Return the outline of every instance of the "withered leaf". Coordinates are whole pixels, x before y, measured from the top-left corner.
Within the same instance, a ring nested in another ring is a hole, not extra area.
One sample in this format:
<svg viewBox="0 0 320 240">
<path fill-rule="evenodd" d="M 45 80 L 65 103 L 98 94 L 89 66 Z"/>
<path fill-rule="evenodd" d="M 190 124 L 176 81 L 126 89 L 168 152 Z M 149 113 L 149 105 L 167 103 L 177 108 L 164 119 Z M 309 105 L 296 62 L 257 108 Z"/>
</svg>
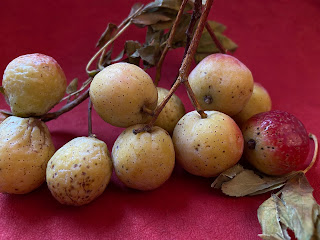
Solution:
<svg viewBox="0 0 320 240">
<path fill-rule="evenodd" d="M 139 66 L 140 61 L 140 57 L 139 54 L 135 54 L 137 50 L 141 48 L 141 44 L 139 42 L 135 41 L 126 41 L 125 45 L 125 49 L 124 49 L 126 56 L 127 54 L 127 59 L 125 61 L 136 65 Z"/>
<path fill-rule="evenodd" d="M 133 16 L 131 15 L 135 14 L 138 10 L 139 9 L 144 5 L 141 3 L 135 3 L 132 7 L 131 9 L 128 17 Z"/>
<path fill-rule="evenodd" d="M 177 11 L 179 11 L 180 5 L 181 7 L 182 0 L 155 0 L 155 1 L 150 3 L 145 6 L 144 11 L 150 11 L 157 8 L 166 8 L 171 9 Z"/>
<path fill-rule="evenodd" d="M 0 93 L 3 95 L 5 95 L 3 86 L 0 86 Z"/>
<path fill-rule="evenodd" d="M 293 172 L 289 174 L 283 176 L 277 177 L 272 177 L 266 176 L 262 174 L 257 174 L 252 170 L 245 169 L 240 165 L 238 164 L 220 174 L 211 186 L 215 188 L 221 188 L 222 192 L 227 195 L 236 197 L 249 196 L 260 194 L 279 188 L 283 186 L 287 180 L 295 176 L 298 172 Z"/>
<path fill-rule="evenodd" d="M 313 239 L 319 239 L 320 235 L 319 227 L 320 215 L 320 207 L 317 203 L 312 194 L 313 190 L 303 172 L 300 172 L 287 182 L 283 189 L 277 194 L 282 196 L 280 197 L 273 195 L 260 206 L 258 210 L 258 217 L 263 233 L 258 236 L 264 239 L 273 239 L 268 237 L 278 237 L 280 232 L 279 227 L 280 225 L 283 233 L 284 233 L 284 237 L 279 239 L 287 239 L 287 228 L 291 229 L 294 232 L 295 236 L 298 240 Z"/>
<path fill-rule="evenodd" d="M 139 55 L 144 62 L 145 67 L 150 67 L 155 66 L 158 61 L 160 57 L 160 49 L 159 45 L 148 45 L 137 50 L 137 51 L 139 54 Z"/>
<path fill-rule="evenodd" d="M 297 239 L 312 239 L 313 236 L 317 236 L 319 240 L 320 234 L 319 230 L 315 227 L 320 218 L 320 207 L 317 203 L 313 196 L 313 190 L 304 174 L 300 172 L 300 174 L 288 181 L 284 188 L 283 187 L 281 198 L 284 202 L 286 207 L 286 211 L 287 215 L 286 222 L 288 228 L 292 229 Z"/>
<path fill-rule="evenodd" d="M 77 91 L 78 87 L 78 78 L 76 78 L 72 80 L 68 86 L 67 85 L 66 92 L 67 94 L 71 94 Z"/>
<path fill-rule="evenodd" d="M 197 49 L 197 53 L 216 53 L 220 51 L 214 43 L 209 33 L 208 32 L 204 32 L 201 37 L 198 48 Z M 235 51 L 236 50 L 238 46 L 230 39 L 221 33 L 219 32 L 215 32 L 215 34 L 217 38 L 225 49 L 231 52 Z"/>
<path fill-rule="evenodd" d="M 98 41 L 97 45 L 95 46 L 100 48 L 106 44 L 104 43 L 107 43 L 111 38 L 112 34 L 117 28 L 117 26 L 115 24 L 111 23 L 109 23 L 106 29 L 103 33 Z"/>
<path fill-rule="evenodd" d="M 226 26 L 221 23 L 214 21 L 209 20 L 207 21 L 210 26 L 214 32 L 219 32 L 221 33 L 225 31 L 226 30 Z M 204 29 L 204 33 L 205 32 L 208 30 Z"/>
<path fill-rule="evenodd" d="M 238 174 L 244 170 L 243 166 L 239 165 L 241 164 L 236 164 L 236 165 L 228 169 L 219 175 L 211 185 L 211 187 L 220 189 L 223 183 L 229 181 L 233 178 Z"/>
<path fill-rule="evenodd" d="M 173 19 L 169 17 L 162 13 L 156 12 L 152 12 L 154 13 L 144 13 L 139 15 L 134 18 L 133 17 L 132 23 L 140 27 L 143 27 L 155 24 L 161 22 L 171 21 Z"/>
<path fill-rule="evenodd" d="M 260 234 L 259 236 L 263 239 L 268 240 L 277 239 L 290 239 L 287 232 L 286 228 L 280 223 L 279 212 L 278 206 L 283 205 L 280 198 L 276 195 L 273 194 L 272 196 L 261 205 L 260 206 L 258 210 L 258 219 L 264 234 Z"/>
</svg>

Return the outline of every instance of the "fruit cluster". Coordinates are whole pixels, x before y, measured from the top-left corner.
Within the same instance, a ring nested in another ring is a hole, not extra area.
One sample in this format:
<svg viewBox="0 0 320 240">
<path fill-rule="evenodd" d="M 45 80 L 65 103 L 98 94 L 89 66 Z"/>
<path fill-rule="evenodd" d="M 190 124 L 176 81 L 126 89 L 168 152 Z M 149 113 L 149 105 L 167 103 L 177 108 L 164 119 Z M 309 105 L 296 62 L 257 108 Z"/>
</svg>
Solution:
<svg viewBox="0 0 320 240">
<path fill-rule="evenodd" d="M 140 190 L 149 190 L 156 189 L 169 179 L 176 161 L 189 173 L 204 177 L 214 177 L 237 163 L 243 155 L 254 167 L 267 174 L 280 175 L 302 168 L 309 151 L 308 135 L 302 123 L 291 114 L 281 111 L 271 111 L 271 100 L 266 90 L 259 84 L 255 83 L 249 69 L 236 58 L 225 54 L 214 54 L 207 57 L 198 64 L 190 74 L 188 80 L 196 98 L 204 112 L 204 117 L 196 111 L 186 113 L 182 102 L 176 95 L 172 96 L 155 120 L 155 125 L 141 131 L 154 116 L 154 111 L 170 91 L 155 86 L 150 76 L 138 66 L 123 62 L 110 65 L 96 74 L 91 83 L 89 93 L 94 109 L 104 121 L 114 126 L 125 128 L 114 143 L 111 155 L 105 143 L 93 136 L 75 138 L 55 152 L 47 126 L 41 120 L 41 116 L 46 113 L 62 99 L 66 90 L 66 78 L 61 68 L 53 58 L 40 54 L 29 54 L 17 58 L 10 62 L 4 73 L 3 84 L 6 99 L 14 116 L 2 115 L 3 121 L 0 125 L 0 192 L 19 194 L 28 193 L 40 186 L 45 180 L 53 196 L 61 203 L 75 206 L 87 204 L 99 196 L 106 188 L 110 180 L 113 169 L 120 180 L 128 187 Z"/>
</svg>

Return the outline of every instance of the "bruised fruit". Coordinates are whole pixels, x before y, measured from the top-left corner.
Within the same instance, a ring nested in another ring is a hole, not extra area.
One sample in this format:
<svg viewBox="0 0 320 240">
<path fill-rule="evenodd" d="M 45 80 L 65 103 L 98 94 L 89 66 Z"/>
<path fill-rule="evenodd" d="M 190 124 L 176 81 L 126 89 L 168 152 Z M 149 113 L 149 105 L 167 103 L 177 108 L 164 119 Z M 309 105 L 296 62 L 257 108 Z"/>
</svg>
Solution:
<svg viewBox="0 0 320 240">
<path fill-rule="evenodd" d="M 228 115 L 232 116 L 240 112 L 249 100 L 253 90 L 253 78 L 249 69 L 237 59 L 229 55 L 223 54 L 212 54 L 201 61 L 193 70 L 190 74 L 188 79 L 191 87 L 199 103 L 204 110 L 214 110 L 222 112 Z"/>
<path fill-rule="evenodd" d="M 240 126 L 245 123 L 248 119 L 254 115 L 262 112 L 266 112 L 271 110 L 271 99 L 267 91 L 262 85 L 258 83 L 254 83 L 254 86 L 252 95 L 249 100 L 249 101 L 241 111 L 232 118 L 237 122 L 237 124 Z"/>
<path fill-rule="evenodd" d="M 110 180 L 112 172 L 112 162 L 108 151 L 107 146 L 104 142 L 92 137 L 79 137 L 72 140 L 60 148 L 52 157 L 48 163 L 46 172 L 47 176 L 46 178 L 48 187 L 54 197 L 62 204 L 78 206 L 90 203 L 92 201 L 102 194 Z"/>
<path fill-rule="evenodd" d="M 256 168 L 265 174 L 274 175 L 282 175 L 297 170 L 302 170 L 309 152 L 309 139 L 308 134 L 304 126 L 296 117 L 289 113 L 283 111 L 276 110 L 262 113 L 253 116 L 243 125 L 242 130 L 245 142 L 244 153 L 244 157 Z"/>
<path fill-rule="evenodd" d="M 172 134 L 175 126 L 176 124 L 185 113 L 185 109 L 183 104 L 179 97 L 177 95 L 173 94 L 157 118 L 155 125 L 160 127 Z M 167 95 L 168 95 L 169 91 L 166 89 L 158 87 L 157 89 L 158 91 L 158 105 L 162 102 Z"/>
<path fill-rule="evenodd" d="M 185 170 L 192 174 L 205 177 L 212 177 L 216 176 L 222 172 L 236 164 L 240 159 L 243 152 L 243 139 L 241 131 L 232 118 L 225 114 L 217 111 L 205 111 L 207 118 L 201 118 L 197 111 L 193 111 L 188 113 L 180 119 L 175 128 L 173 134 L 173 141 L 177 160 Z"/>
<path fill-rule="evenodd" d="M 94 108 L 101 118 L 108 123 L 114 126 L 123 127 L 128 127 L 132 125 L 145 122 L 151 118 L 150 113 L 157 107 L 157 90 L 150 76 L 142 69 L 135 65 L 127 63 L 116 63 L 105 68 L 94 77 L 90 87 L 90 96 Z"/>
<path fill-rule="evenodd" d="M 32 118 L 22 118 L 14 116 L 10 116 L 3 121 L 0 125 L 0 192 L 5 193 L 24 194 L 32 191 L 40 186 L 45 180 L 46 167 L 47 163 L 53 154 L 55 150 L 50 134 L 46 125 L 39 120 Z"/>
<path fill-rule="evenodd" d="M 173 144 L 171 138 L 167 132 L 158 126 L 154 126 L 149 132 L 141 132 L 134 135 L 133 130 L 143 127 L 145 125 L 135 125 L 124 130 L 119 136 L 115 142 L 112 151 L 112 158 L 116 174 L 122 183 L 123 182 L 128 187 L 140 190 L 152 190 L 161 186 L 171 176 L 175 163 L 175 156 Z"/>
<path fill-rule="evenodd" d="M 11 110 L 14 115 L 23 117 L 34 116 L 39 116 L 45 114 L 59 102 L 63 97 L 65 93 L 67 83 L 65 75 L 61 67 L 52 57 L 37 53 L 33 54 L 29 54 L 18 57 L 9 63 L 4 72 L 2 85 L 3 84 L 4 91 L 7 101 L 10 106 Z"/>
</svg>

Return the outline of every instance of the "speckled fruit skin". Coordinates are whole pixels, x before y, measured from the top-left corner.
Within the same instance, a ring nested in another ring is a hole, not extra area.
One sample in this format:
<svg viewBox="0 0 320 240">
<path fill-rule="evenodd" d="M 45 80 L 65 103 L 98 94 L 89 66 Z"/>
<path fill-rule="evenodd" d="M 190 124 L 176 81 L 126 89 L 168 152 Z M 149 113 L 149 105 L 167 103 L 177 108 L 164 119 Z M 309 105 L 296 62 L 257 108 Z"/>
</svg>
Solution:
<svg viewBox="0 0 320 240">
<path fill-rule="evenodd" d="M 194 92 L 199 103 L 204 110 L 214 110 L 222 112 L 228 115 L 232 116 L 240 112 L 249 100 L 253 90 L 253 78 L 249 69 L 237 59 L 229 55 L 223 54 L 213 54 L 208 56 L 204 59 L 193 69 L 188 78 L 190 85 Z"/>
<path fill-rule="evenodd" d="M 243 139 L 242 134 L 239 128 L 232 118 L 225 114 L 217 111 L 205 111 L 208 117 L 203 119 L 195 110 L 186 114 L 177 124 L 173 133 L 173 141 L 177 160 L 184 169 L 190 173 L 198 176 L 209 177 L 213 177 L 236 164 L 240 159 L 243 152 Z"/>
<path fill-rule="evenodd" d="M 171 134 L 173 133 L 174 128 L 177 123 L 185 114 L 185 109 L 183 104 L 179 97 L 177 95 L 173 94 L 172 96 L 160 113 L 155 123 L 155 125 L 160 127 L 164 129 Z M 169 92 L 168 90 L 163 88 L 157 87 L 158 93 L 158 106 L 168 94 Z"/>
<path fill-rule="evenodd" d="M 12 113 L 17 116 L 23 117 L 38 116 L 45 114 L 61 100 L 65 94 L 67 83 L 65 75 L 59 64 L 52 57 L 37 53 L 33 54 L 29 54 L 18 57 L 10 62 L 4 71 L 3 80 L 3 86 L 7 101 L 11 108 Z"/>
<path fill-rule="evenodd" d="M 272 107 L 272 102 L 269 94 L 265 88 L 260 84 L 258 83 L 254 83 L 253 93 L 248 102 L 245 106 L 239 113 L 234 116 L 233 117 L 233 118 L 237 123 L 241 127 L 249 118 L 258 113 L 270 111 Z"/>
<path fill-rule="evenodd" d="M 309 152 L 309 139 L 308 134 L 303 124 L 293 115 L 287 112 L 276 110 L 267 112 L 261 113 L 253 116 L 243 125 L 242 130 L 245 142 L 244 153 L 244 157 L 256 168 L 265 174 L 274 175 L 282 175 L 295 170 L 302 170 Z"/>
<path fill-rule="evenodd" d="M 91 202 L 103 193 L 110 180 L 112 172 L 112 161 L 107 146 L 104 142 L 92 137 L 79 137 L 72 140 L 60 148 L 52 157 L 48 163 L 46 173 L 46 178 L 48 187 L 52 194 L 60 203 L 68 205 L 79 206 L 87 204 Z"/>
<path fill-rule="evenodd" d="M 115 142 L 112 151 L 112 158 L 115 170 L 115 172 L 122 183 L 123 182 L 128 187 L 139 190 L 152 190 L 159 187 L 170 178 L 175 164 L 175 156 L 173 144 L 171 138 L 167 132 L 161 128 L 156 126 L 152 127 L 151 132 L 143 132 L 136 134 L 132 133 L 134 129 L 140 128 L 144 125 L 135 125 L 128 128 L 121 133 Z"/>
<path fill-rule="evenodd" d="M 53 154 L 55 150 L 50 134 L 46 125 L 39 120 L 32 118 L 23 118 L 12 116 L 5 119 L 0 125 L 0 192 L 2 193 L 23 194 L 28 193 L 39 187 L 45 180 L 46 167 L 47 163 Z"/>
<path fill-rule="evenodd" d="M 151 110 L 155 109 L 157 105 L 157 90 L 148 74 L 140 68 L 135 65 L 127 63 L 116 63 L 105 68 L 94 77 L 90 87 L 90 95 L 94 108 L 103 120 L 114 126 L 121 127 L 128 127 L 140 123 L 145 123 L 151 116 L 142 111 L 144 106 Z"/>
</svg>

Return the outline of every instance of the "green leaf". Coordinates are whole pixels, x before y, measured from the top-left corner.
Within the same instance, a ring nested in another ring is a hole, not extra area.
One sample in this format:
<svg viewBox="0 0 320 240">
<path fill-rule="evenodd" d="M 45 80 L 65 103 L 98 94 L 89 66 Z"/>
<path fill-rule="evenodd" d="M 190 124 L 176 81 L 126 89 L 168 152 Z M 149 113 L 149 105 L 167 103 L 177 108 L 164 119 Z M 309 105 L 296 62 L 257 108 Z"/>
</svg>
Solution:
<svg viewBox="0 0 320 240">
<path fill-rule="evenodd" d="M 109 23 L 106 29 L 103 33 L 98 41 L 97 45 L 95 46 L 100 48 L 104 46 L 105 44 L 106 43 L 111 39 L 112 35 L 112 34 L 117 28 L 117 26 L 115 24 L 111 23 Z"/>
<path fill-rule="evenodd" d="M 76 78 L 72 80 L 68 86 L 67 85 L 66 92 L 67 94 L 71 94 L 77 91 L 78 87 L 78 78 Z"/>
</svg>

